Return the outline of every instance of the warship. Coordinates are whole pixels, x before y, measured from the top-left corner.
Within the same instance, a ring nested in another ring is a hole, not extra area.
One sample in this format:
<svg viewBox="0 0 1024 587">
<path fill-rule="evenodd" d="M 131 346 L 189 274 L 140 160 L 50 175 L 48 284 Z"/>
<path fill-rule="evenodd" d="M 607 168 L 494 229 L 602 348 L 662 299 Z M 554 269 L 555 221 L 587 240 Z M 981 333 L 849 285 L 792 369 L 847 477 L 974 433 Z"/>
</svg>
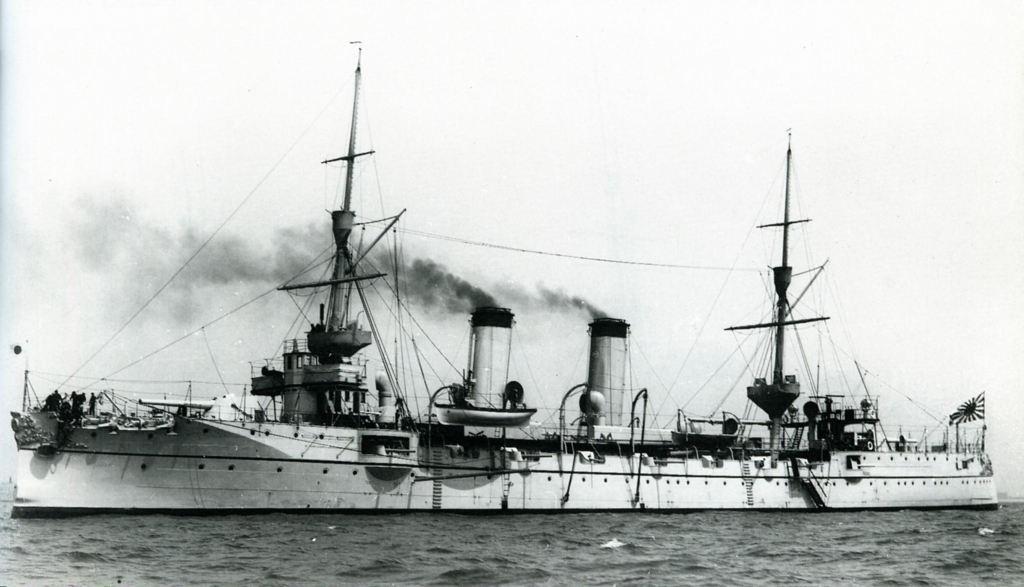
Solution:
<svg viewBox="0 0 1024 587">
<path fill-rule="evenodd" d="M 357 64 L 347 155 L 323 161 L 346 166 L 344 200 L 330 215 L 334 246 L 330 278 L 282 285 L 279 290 L 325 292 L 318 319 L 303 336 L 284 340 L 279 357 L 254 367 L 246 402 L 230 393 L 212 400 L 131 398 L 104 390 L 101 412 L 81 394 L 30 401 L 28 377 L 22 411 L 11 414 L 18 450 L 18 487 L 11 517 L 54 517 L 104 513 L 197 515 L 271 512 L 320 513 L 446 512 L 487 514 L 628 511 L 768 510 L 823 511 L 919 509 L 993 509 L 999 507 L 992 466 L 984 447 L 984 428 L 971 435 L 959 425 L 984 417 L 984 395 L 967 402 L 949 418 L 956 438 L 930 444 L 924 439 L 887 436 L 877 402 L 864 386 L 862 397 L 831 395 L 787 372 L 786 351 L 798 326 L 824 321 L 828 317 L 795 318 L 789 289 L 794 275 L 789 259 L 790 227 L 806 220 L 790 218 L 791 147 L 787 147 L 783 219 L 767 226 L 782 233 L 781 261 L 772 271 L 773 298 L 769 320 L 729 328 L 764 332 L 762 371 L 747 386 L 748 410 L 744 417 L 725 412 L 702 418 L 678 411 L 666 426 L 655 421 L 646 388 L 634 388 L 627 374 L 631 325 L 624 319 L 597 317 L 590 321 L 587 381 L 544 392 L 560 398 L 557 423 L 537 424 L 522 384 L 510 379 L 509 361 L 515 317 L 511 308 L 481 305 L 470 313 L 467 368 L 442 388 L 422 390 L 429 399 L 425 413 L 412 413 L 411 390 L 401 385 L 366 294 L 369 284 L 388 277 L 369 263 L 374 249 L 402 215 L 383 219 L 381 234 L 367 245 L 353 242 L 356 218 L 351 199 L 354 161 L 373 152 L 356 152 L 356 135 L 361 69 Z M 379 353 L 382 370 L 370 373 L 367 347 Z M 802 384 L 812 390 L 800 401 Z"/>
</svg>

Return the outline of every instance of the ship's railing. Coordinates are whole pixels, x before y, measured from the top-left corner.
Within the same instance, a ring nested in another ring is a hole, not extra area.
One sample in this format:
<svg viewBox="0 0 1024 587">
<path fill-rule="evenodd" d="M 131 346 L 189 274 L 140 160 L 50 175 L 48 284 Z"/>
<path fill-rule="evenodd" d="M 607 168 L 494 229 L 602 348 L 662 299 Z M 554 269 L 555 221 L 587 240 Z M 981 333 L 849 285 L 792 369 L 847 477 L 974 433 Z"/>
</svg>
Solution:
<svg viewBox="0 0 1024 587">
<path fill-rule="evenodd" d="M 277 357 L 272 359 L 266 359 L 257 363 L 250 363 L 251 372 L 250 377 L 253 378 L 259 377 L 264 375 L 263 370 L 283 372 L 284 366 L 283 357 Z"/>
<path fill-rule="evenodd" d="M 284 340 L 284 353 L 301 352 L 309 352 L 307 339 L 303 338 L 299 339 Z"/>
</svg>

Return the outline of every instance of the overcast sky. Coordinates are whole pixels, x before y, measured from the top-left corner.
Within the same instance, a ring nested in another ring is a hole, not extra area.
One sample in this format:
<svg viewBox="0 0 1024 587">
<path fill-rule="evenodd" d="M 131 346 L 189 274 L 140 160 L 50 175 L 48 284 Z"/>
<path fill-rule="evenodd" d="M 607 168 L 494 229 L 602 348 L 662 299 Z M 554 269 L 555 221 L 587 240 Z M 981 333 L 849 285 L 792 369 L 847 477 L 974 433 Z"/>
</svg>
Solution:
<svg viewBox="0 0 1024 587">
<path fill-rule="evenodd" d="M 274 355 L 304 300 L 275 292 L 194 335 L 190 332 L 279 284 L 330 244 L 327 210 L 337 205 L 338 170 L 318 163 L 345 151 L 357 51 L 350 41 L 362 41 L 364 77 L 359 148 L 378 152 L 357 166 L 354 205 L 362 221 L 407 211 L 399 232 L 405 262 L 431 260 L 512 308 L 517 317 L 512 371 L 526 386 L 527 401 L 549 416 L 566 389 L 585 378 L 588 313 L 550 304 L 562 294 L 632 323 L 633 386 L 649 387 L 662 424 L 669 425 L 677 407 L 708 414 L 718 406 L 741 413 L 755 344 L 722 329 L 764 318 L 766 267 L 779 263 L 777 233 L 752 227 L 780 220 L 787 129 L 793 129 L 795 216 L 813 219 L 793 232 L 795 271 L 830 264 L 797 313 L 832 316 L 827 326 L 800 329 L 806 352 L 831 333 L 840 350 L 788 366 L 805 380 L 820 377 L 829 390 L 862 389 L 847 356 L 858 359 L 890 429 L 918 432 L 981 391 L 987 392 L 989 439 L 1001 490 L 1018 490 L 1024 479 L 1018 431 L 1024 428 L 1024 302 L 1024 5 L 1015 2 L 777 3 L 255 3 L 5 2 L 2 22 L 2 343 L 26 348 L 3 356 L 3 414 L 20 407 L 23 369 L 30 369 L 40 397 L 71 374 L 133 381 L 102 384 L 128 393 L 144 390 L 142 379 L 202 381 L 195 393 L 211 396 L 248 382 L 249 364 Z M 454 367 L 430 350 L 429 387 L 451 381 L 465 364 L 466 314 L 418 305 L 411 308 Z M 688 266 L 659 268 L 525 254 L 425 237 L 416 232 L 570 255 Z M 89 360 L 229 217 L 207 248 L 105 348 Z M 13 439 L 3 435 L 0 475 L 13 475 Z M 185 335 L 184 340 L 126 370 L 121 368 Z"/>
</svg>

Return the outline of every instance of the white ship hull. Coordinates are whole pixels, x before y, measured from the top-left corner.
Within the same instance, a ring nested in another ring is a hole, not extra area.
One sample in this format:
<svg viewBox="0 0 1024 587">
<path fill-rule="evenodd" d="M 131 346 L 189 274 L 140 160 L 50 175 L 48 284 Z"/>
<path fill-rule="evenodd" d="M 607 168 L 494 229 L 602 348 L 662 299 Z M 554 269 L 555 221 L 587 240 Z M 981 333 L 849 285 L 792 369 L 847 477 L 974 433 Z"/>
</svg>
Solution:
<svg viewBox="0 0 1024 587">
<path fill-rule="evenodd" d="M 781 459 L 773 470 L 767 457 L 716 460 L 710 457 L 655 460 L 640 456 L 603 456 L 584 451 L 530 455 L 502 449 L 481 450 L 456 446 L 419 446 L 418 436 L 407 432 L 207 421 L 182 420 L 173 434 L 138 431 L 111 434 L 105 430 L 78 429 L 70 445 L 49 457 L 27 447 L 19 451 L 18 496 L 11 515 L 18 517 L 60 516 L 102 512 L 208 514 L 264 512 L 330 512 L 439 511 L 479 513 L 612 511 L 779 510 L 863 510 L 955 508 L 991 509 L 997 507 L 996 487 L 982 455 L 938 453 L 838 452 L 808 468 L 805 460 Z M 408 439 L 411 447 L 405 451 L 376 450 L 366 443 L 386 437 Z M 861 463 L 851 469 L 851 457 Z"/>
</svg>

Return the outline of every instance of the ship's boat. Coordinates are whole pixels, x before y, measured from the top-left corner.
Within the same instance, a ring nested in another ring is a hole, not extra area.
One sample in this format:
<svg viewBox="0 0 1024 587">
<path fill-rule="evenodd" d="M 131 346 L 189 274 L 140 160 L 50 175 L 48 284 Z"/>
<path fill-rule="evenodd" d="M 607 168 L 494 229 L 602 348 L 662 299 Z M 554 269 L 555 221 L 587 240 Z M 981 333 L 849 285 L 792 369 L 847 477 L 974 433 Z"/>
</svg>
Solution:
<svg viewBox="0 0 1024 587">
<path fill-rule="evenodd" d="M 871 394 L 858 364 L 862 397 L 840 396 L 798 379 L 785 360 L 799 327 L 819 328 L 828 317 L 794 315 L 804 295 L 790 299 L 789 287 L 797 276 L 813 284 L 825 266 L 795 274 L 789 259 L 791 227 L 805 221 L 790 219 L 791 147 L 786 151 L 786 183 L 781 221 L 763 225 L 781 232 L 781 260 L 772 270 L 772 312 L 758 323 L 730 327 L 731 332 L 764 332 L 748 364 L 747 409 L 741 416 L 715 409 L 709 415 L 678 410 L 674 425 L 659 426 L 647 389 L 635 384 L 628 321 L 597 315 L 589 323 L 585 381 L 563 387 L 547 382 L 528 392 L 510 374 L 515 316 L 510 308 L 480 303 L 470 314 L 468 364 L 460 374 L 452 363 L 439 388 L 428 388 L 419 352 L 414 363 L 424 382 L 414 386 L 391 359 L 390 335 L 417 327 L 395 278 L 370 262 L 403 215 L 357 222 L 352 200 L 354 162 L 373 153 L 355 148 L 361 69 L 358 65 L 347 154 L 322 162 L 344 167 L 344 198 L 330 216 L 334 245 L 328 268 L 318 280 L 296 276 L 278 289 L 308 296 L 325 295 L 317 321 L 302 335 L 286 338 L 277 357 L 253 365 L 248 393 L 200 401 L 190 390 L 178 398 L 142 398 L 110 388 L 100 393 L 112 410 L 87 416 L 55 395 L 39 406 L 30 401 L 28 372 L 23 410 L 13 414 L 12 424 L 19 451 L 18 493 L 12 516 L 52 516 L 96 513 L 367 512 L 391 511 L 524 512 L 751 510 L 874 510 L 920 508 L 992 509 L 998 505 L 984 434 L 984 395 L 966 402 L 952 416 L 940 442 L 927 434 L 909 438 L 881 427 L 877 397 Z M 407 318 L 384 335 L 367 293 L 394 292 L 387 314 Z M 537 410 L 561 396 L 556 415 L 540 420 Z M 380 227 L 377 237 L 352 239 L 355 227 Z M 371 374 L 369 353 L 381 369 Z M 421 413 L 416 398 L 430 399 Z M 812 390 L 801 403 L 804 384 Z M 89 385 L 112 384 L 106 377 Z"/>
<path fill-rule="evenodd" d="M 448 425 L 462 425 L 492 427 L 521 427 L 529 424 L 531 417 L 536 413 L 537 409 L 499 409 L 491 408 L 459 407 L 447 405 L 439 405 L 434 407 L 434 413 L 440 423 Z"/>
</svg>

